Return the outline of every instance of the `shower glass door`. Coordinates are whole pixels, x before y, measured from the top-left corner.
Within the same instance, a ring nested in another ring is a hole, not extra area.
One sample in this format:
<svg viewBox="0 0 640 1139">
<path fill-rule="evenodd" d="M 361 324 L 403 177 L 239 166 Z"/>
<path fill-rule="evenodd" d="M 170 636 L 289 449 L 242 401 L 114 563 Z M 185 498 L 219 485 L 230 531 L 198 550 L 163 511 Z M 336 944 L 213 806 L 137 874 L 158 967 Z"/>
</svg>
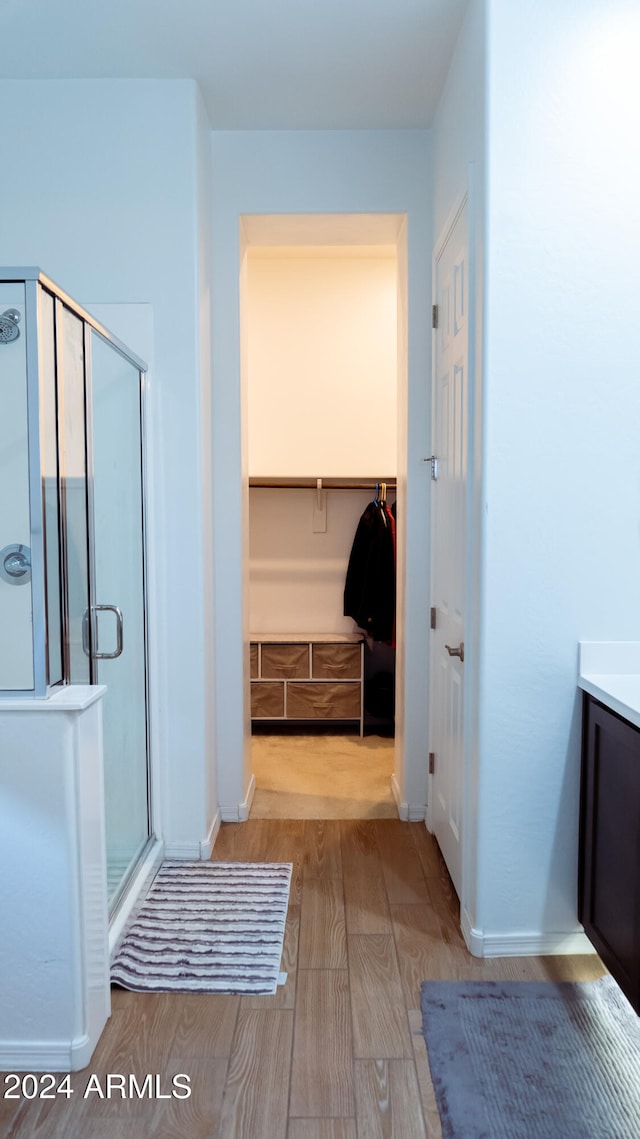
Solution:
<svg viewBox="0 0 640 1139">
<path fill-rule="evenodd" d="M 142 454 L 142 378 L 137 368 L 92 329 L 90 336 L 93 500 L 92 519 L 94 560 L 91 617 L 93 682 L 108 685 L 103 707 L 107 858 L 109 904 L 112 911 L 145 849 L 150 833 L 148 769 L 145 599 Z"/>
<path fill-rule="evenodd" d="M 143 425 L 144 364 L 38 270 L 9 270 L 0 282 L 0 539 L 0 632 L 0 693 L 45 696 L 67 685 L 106 685 L 102 705 L 109 910 L 114 913 L 151 841 L 149 767 L 144 534 Z"/>
</svg>

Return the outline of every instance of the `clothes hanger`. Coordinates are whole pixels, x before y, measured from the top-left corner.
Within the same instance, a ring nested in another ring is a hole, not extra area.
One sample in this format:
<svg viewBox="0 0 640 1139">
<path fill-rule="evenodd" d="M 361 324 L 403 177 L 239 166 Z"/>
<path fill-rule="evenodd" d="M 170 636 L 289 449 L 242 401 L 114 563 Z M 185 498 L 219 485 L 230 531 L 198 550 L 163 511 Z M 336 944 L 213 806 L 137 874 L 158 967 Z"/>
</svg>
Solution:
<svg viewBox="0 0 640 1139">
<path fill-rule="evenodd" d="M 379 509 L 384 525 L 387 526 L 386 507 L 386 483 L 382 482 L 383 483 L 375 482 L 375 492 L 374 503 Z"/>
</svg>

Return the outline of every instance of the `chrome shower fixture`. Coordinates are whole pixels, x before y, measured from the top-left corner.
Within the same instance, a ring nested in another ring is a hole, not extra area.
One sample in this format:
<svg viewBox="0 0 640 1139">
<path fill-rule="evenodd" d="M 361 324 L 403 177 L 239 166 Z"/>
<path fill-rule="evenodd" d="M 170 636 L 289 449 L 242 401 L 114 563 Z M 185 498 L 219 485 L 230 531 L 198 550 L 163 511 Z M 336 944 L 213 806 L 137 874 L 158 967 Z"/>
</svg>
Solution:
<svg viewBox="0 0 640 1139">
<path fill-rule="evenodd" d="M 0 316 L 0 343 L 8 343 L 18 338 L 20 334 L 18 326 L 20 319 L 20 313 L 15 309 L 11 308 L 4 311 Z"/>
<path fill-rule="evenodd" d="M 23 544 L 11 544 L 0 550 L 0 579 L 12 585 L 19 585 L 28 583 L 31 579 L 31 551 L 29 547 Z"/>
</svg>

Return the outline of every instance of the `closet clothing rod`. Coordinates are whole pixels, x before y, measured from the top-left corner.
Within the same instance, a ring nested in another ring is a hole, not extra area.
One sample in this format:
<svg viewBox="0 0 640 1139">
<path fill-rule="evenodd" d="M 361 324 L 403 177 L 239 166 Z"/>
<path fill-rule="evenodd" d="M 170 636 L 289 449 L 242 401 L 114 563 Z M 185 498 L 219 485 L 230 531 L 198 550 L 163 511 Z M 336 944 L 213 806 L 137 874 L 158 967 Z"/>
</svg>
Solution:
<svg viewBox="0 0 640 1139">
<path fill-rule="evenodd" d="M 388 491 L 396 491 L 396 485 L 395 478 L 381 477 L 375 479 L 355 478 L 279 478 L 253 477 L 249 478 L 249 487 L 254 488 L 266 488 L 275 489 L 280 488 L 293 489 L 332 490 L 375 490 L 376 484 L 385 483 Z"/>
</svg>

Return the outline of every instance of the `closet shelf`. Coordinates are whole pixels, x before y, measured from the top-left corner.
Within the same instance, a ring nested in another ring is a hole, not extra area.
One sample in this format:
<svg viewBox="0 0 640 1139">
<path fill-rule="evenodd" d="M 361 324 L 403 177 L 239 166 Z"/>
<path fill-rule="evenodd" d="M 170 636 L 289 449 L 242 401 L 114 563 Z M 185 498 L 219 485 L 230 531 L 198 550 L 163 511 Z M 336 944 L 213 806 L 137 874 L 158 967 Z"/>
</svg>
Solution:
<svg viewBox="0 0 640 1139">
<path fill-rule="evenodd" d="M 396 483 L 395 476 L 381 476 L 374 478 L 340 478 L 284 477 L 252 477 L 248 480 L 251 488 L 333 490 L 375 490 L 376 483 L 385 483 L 388 490 L 396 491 Z"/>
</svg>

